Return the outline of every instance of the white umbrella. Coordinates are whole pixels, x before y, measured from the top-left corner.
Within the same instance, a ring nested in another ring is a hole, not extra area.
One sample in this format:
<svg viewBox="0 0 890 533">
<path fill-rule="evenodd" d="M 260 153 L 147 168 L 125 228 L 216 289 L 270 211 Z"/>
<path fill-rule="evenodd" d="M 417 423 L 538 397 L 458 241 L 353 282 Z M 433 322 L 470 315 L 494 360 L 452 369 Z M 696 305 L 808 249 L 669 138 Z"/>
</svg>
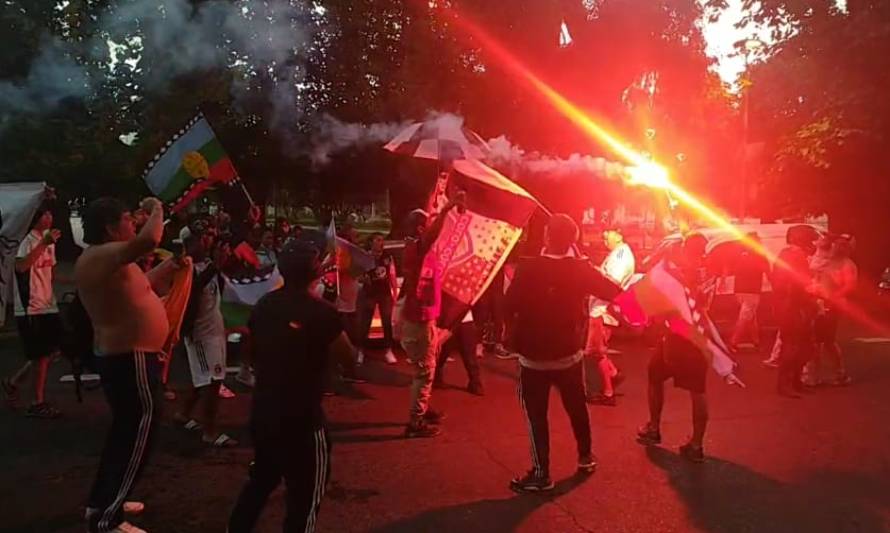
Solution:
<svg viewBox="0 0 890 533">
<path fill-rule="evenodd" d="M 464 159 L 484 159 L 489 152 L 489 148 L 485 141 L 477 134 L 468 128 L 464 127 L 461 120 L 447 117 L 440 117 L 428 121 L 414 123 L 401 132 L 387 144 L 383 148 L 394 153 L 408 155 L 412 157 L 449 161 Z"/>
</svg>

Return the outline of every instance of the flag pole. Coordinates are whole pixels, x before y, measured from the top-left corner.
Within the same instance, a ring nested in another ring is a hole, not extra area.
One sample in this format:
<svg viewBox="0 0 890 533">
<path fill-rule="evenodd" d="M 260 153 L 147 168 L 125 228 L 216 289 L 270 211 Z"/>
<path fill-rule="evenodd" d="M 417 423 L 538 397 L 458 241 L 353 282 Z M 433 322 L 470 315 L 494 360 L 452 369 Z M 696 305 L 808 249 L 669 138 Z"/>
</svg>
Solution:
<svg viewBox="0 0 890 533">
<path fill-rule="evenodd" d="M 257 206 L 252 197 L 240 177 L 240 173 L 237 173 L 237 169 L 235 169 L 237 174 L 236 178 L 240 187 L 242 191 L 246 197 L 251 207 Z M 212 125 L 209 119 L 203 112 L 199 106 L 198 111 L 199 115 L 203 117 L 211 127 L 212 130 Z M 234 167 L 234 160 L 231 165 Z M 215 129 L 214 134 L 215 136 Z"/>
</svg>

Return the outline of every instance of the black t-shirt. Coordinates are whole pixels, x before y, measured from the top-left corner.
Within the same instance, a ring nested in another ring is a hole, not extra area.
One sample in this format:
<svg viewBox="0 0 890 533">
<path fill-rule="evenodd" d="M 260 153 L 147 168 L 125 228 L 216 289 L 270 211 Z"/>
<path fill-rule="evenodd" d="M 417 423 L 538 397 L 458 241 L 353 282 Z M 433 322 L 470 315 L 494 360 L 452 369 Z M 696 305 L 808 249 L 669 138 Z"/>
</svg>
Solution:
<svg viewBox="0 0 890 533">
<path fill-rule="evenodd" d="M 769 271 L 769 265 L 766 259 L 761 255 L 753 251 L 745 251 L 740 255 L 735 271 L 735 292 L 742 294 L 760 294 L 762 290 L 763 278 Z"/>
<path fill-rule="evenodd" d="M 328 347 L 342 332 L 341 322 L 336 310 L 331 304 L 315 298 L 304 291 L 296 293 L 282 288 L 265 295 L 253 309 L 248 326 L 250 331 L 256 382 L 253 395 L 252 426 L 255 436 L 259 438 L 318 429 L 324 425 L 324 414 L 322 408 L 322 388 L 328 356 Z"/>
<path fill-rule="evenodd" d="M 375 258 L 375 268 L 367 272 L 368 282 L 362 287 L 368 292 L 375 295 L 384 295 L 391 292 L 389 273 L 394 263 L 393 257 L 389 254 L 385 252 L 380 256 Z"/>
</svg>

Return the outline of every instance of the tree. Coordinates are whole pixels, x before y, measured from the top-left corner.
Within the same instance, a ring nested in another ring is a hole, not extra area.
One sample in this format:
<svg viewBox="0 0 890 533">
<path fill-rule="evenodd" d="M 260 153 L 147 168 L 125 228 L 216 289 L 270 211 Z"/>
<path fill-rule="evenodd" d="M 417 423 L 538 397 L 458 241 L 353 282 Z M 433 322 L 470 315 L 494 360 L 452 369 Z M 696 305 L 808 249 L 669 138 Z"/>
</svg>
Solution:
<svg viewBox="0 0 890 533">
<path fill-rule="evenodd" d="M 890 61 L 885 50 L 890 38 L 890 3 L 850 0 L 842 10 L 835 2 L 774 1 L 746 2 L 752 21 L 773 27 L 775 40 L 765 60 L 751 68 L 752 136 L 766 142 L 770 165 L 763 182 L 766 207 L 776 214 L 827 213 L 833 230 L 855 233 L 860 243 L 860 258 L 869 272 L 881 268 L 890 260 L 890 235 L 884 230 L 890 223 L 886 202 L 890 189 L 890 161 L 886 156 L 887 141 L 890 136 Z"/>
</svg>

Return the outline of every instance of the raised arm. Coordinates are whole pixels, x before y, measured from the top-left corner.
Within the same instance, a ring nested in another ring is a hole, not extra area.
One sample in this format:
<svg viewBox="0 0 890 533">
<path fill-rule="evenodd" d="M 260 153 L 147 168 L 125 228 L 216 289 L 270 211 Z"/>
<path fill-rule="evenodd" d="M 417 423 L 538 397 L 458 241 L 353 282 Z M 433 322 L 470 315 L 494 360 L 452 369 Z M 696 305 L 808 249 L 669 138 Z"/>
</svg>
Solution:
<svg viewBox="0 0 890 533">
<path fill-rule="evenodd" d="M 433 220 L 432 224 L 426 229 L 421 237 L 419 245 L 419 250 L 421 257 L 427 253 L 441 233 L 449 211 L 457 207 L 464 207 L 466 199 L 466 193 L 463 191 L 458 191 L 454 196 L 454 198 L 447 203 L 442 210 Z"/>
<path fill-rule="evenodd" d="M 79 277 L 98 281 L 103 279 L 120 268 L 133 262 L 154 250 L 160 242 L 163 230 L 163 209 L 159 200 L 153 198 L 149 198 L 142 201 L 142 208 L 150 214 L 146 222 L 140 231 L 134 238 L 127 241 L 111 242 L 89 247 L 89 261 L 80 269 Z"/>
<path fill-rule="evenodd" d="M 164 226 L 163 223 L 163 207 L 160 201 L 155 198 L 147 198 L 142 201 L 141 207 L 144 211 L 149 213 L 149 217 L 135 238 L 124 243 L 119 253 L 119 261 L 121 265 L 132 263 L 141 257 L 151 252 L 158 246 L 162 239 Z"/>
</svg>

